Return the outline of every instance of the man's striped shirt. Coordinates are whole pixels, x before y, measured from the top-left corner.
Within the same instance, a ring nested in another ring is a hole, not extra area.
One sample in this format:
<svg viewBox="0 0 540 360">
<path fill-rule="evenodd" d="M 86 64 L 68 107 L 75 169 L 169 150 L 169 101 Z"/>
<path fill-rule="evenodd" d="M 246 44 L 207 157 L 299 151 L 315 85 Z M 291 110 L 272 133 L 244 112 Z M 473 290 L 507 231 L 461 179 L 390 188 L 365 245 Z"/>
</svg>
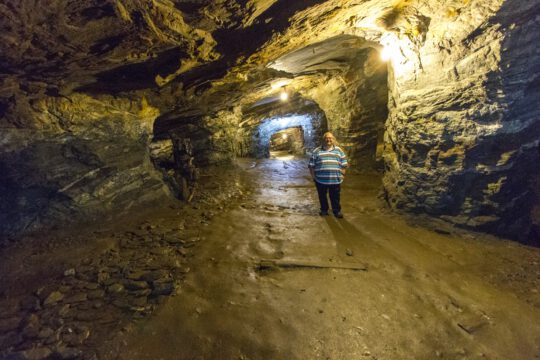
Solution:
<svg viewBox="0 0 540 360">
<path fill-rule="evenodd" d="M 326 185 L 331 185 L 340 184 L 343 180 L 343 176 L 340 170 L 348 167 L 348 162 L 345 154 L 341 148 L 337 146 L 332 146 L 332 148 L 326 150 L 320 146 L 314 150 L 310 159 L 308 167 L 314 169 L 315 176 L 315 180 L 319 183 Z"/>
</svg>

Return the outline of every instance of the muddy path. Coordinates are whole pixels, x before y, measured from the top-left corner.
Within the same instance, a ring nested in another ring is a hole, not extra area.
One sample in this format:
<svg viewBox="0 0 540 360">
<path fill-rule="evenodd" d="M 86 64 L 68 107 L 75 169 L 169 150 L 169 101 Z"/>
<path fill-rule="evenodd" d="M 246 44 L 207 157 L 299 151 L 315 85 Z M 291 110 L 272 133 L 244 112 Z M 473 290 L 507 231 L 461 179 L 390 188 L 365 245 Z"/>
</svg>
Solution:
<svg viewBox="0 0 540 360">
<path fill-rule="evenodd" d="M 540 359 L 540 250 L 492 237 L 455 229 L 446 224 L 424 219 L 406 219 L 386 210 L 377 196 L 381 180 L 375 175 L 350 174 L 343 185 L 342 196 L 344 219 L 318 216 L 315 191 L 303 159 L 282 158 L 263 160 L 241 160 L 238 164 L 245 187 L 244 198 L 222 209 L 215 209 L 211 222 L 201 229 L 199 242 L 188 262 L 190 268 L 177 295 L 168 299 L 151 317 L 138 322 L 130 331 L 118 336 L 120 347 L 105 357 L 124 359 L 478 359 Z"/>
</svg>

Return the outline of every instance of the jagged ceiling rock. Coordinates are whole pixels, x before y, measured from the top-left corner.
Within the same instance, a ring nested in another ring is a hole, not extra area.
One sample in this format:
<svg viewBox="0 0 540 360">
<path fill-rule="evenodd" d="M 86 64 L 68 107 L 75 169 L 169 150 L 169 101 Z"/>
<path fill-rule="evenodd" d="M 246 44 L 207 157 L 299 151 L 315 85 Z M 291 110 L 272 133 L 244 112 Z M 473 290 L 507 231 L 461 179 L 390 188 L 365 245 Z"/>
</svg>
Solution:
<svg viewBox="0 0 540 360">
<path fill-rule="evenodd" d="M 3 60 L 5 93 L 9 99 L 14 81 L 20 84 L 31 82 L 35 92 L 67 95 L 75 89 L 89 93 L 119 93 L 141 89 L 153 89 L 158 92 L 147 97 L 164 112 L 173 110 L 180 115 L 185 112 L 202 114 L 256 101 L 266 95 L 253 95 L 248 100 L 244 94 L 256 94 L 276 76 L 271 67 L 272 61 L 284 60 L 288 53 L 302 48 L 305 54 L 318 48 L 317 55 L 309 60 L 321 71 L 344 68 L 357 47 L 367 46 L 364 39 L 372 40 L 380 38 L 381 29 L 377 26 L 367 32 L 353 27 L 354 23 L 368 16 L 375 17 L 390 8 L 390 2 L 340 1 L 305 1 L 292 4 L 281 1 L 124 1 L 90 1 L 86 2 L 60 1 L 48 4 L 43 12 L 32 12 L 33 1 L 7 1 L 2 6 L 5 41 L 1 51 L 8 56 Z M 17 46 L 17 39 L 25 39 L 25 46 Z M 341 35 L 346 31 L 352 35 Z"/>
<path fill-rule="evenodd" d="M 316 31 L 320 40 L 342 33 L 337 28 L 327 29 L 329 17 L 335 22 L 336 17 L 346 18 L 348 13 L 354 13 L 354 2 L 350 2 L 349 9 L 339 1 L 305 1 L 292 4 L 278 1 L 255 2 L 215 1 L 136 1 L 132 0 L 110 1 L 63 1 L 47 2 L 42 11 L 32 11 L 39 4 L 29 0 L 5 1 L 0 7 L 3 17 L 2 43 L 0 49 L 5 56 L 1 64 L 4 84 L 10 77 L 15 77 L 18 83 L 40 83 L 41 91 L 52 95 L 60 93 L 66 95 L 74 89 L 91 93 L 103 92 L 108 93 L 162 87 L 171 82 L 180 83 L 183 90 L 196 86 L 199 96 L 201 89 L 220 87 L 220 83 L 233 84 L 232 78 L 250 79 L 253 73 L 263 70 L 270 61 L 294 49 L 317 40 L 313 35 Z M 327 61 L 341 57 L 327 54 Z M 216 91 L 210 91 L 209 98 L 216 98 Z M 241 93 L 247 84 L 237 84 Z M 306 20 L 310 27 L 311 31 L 305 32 Z M 208 104 L 207 98 L 203 98 L 200 104 Z"/>
<path fill-rule="evenodd" d="M 216 43 L 208 29 L 216 29 L 219 17 L 224 18 L 227 4 L 201 3 L 196 6 L 185 6 L 193 3 L 178 3 L 179 7 L 172 1 L 69 1 L 41 2 L 16 0 L 3 2 L 0 7 L 3 17 L 0 50 L 4 56 L 0 64 L 4 78 L 15 77 L 19 83 L 40 82 L 47 93 L 68 95 L 75 87 L 97 92 L 108 86 L 106 93 L 153 87 L 164 84 L 177 76 L 205 63 L 213 61 L 222 56 L 215 51 Z M 35 11 L 38 6 L 43 11 Z"/>
<path fill-rule="evenodd" d="M 317 72 L 333 70 L 342 71 L 348 70 L 357 58 L 362 49 L 378 47 L 380 45 L 351 35 L 340 35 L 317 43 L 311 44 L 282 56 L 267 65 L 269 67 L 277 70 L 296 75 Z"/>
</svg>

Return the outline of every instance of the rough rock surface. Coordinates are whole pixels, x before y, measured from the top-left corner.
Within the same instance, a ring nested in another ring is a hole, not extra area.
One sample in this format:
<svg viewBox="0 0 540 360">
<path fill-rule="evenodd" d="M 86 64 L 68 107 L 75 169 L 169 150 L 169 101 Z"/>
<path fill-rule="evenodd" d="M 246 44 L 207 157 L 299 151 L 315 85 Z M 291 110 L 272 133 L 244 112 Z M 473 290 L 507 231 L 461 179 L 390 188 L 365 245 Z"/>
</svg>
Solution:
<svg viewBox="0 0 540 360">
<path fill-rule="evenodd" d="M 267 118 L 305 113 L 322 121 L 317 131 L 334 130 L 360 170 L 373 166 L 379 158 L 384 119 L 384 193 L 392 208 L 438 216 L 454 223 L 533 243 L 540 230 L 537 217 L 539 141 L 538 69 L 540 58 L 535 46 L 539 35 L 538 3 L 522 0 L 473 1 L 375 0 L 247 1 L 221 0 L 182 1 L 94 0 L 82 2 L 68 1 L 7 0 L 1 3 L 0 122 L 4 135 L 0 147 L 2 233 L 11 233 L 40 228 L 44 224 L 91 217 L 168 197 L 163 180 L 169 170 L 153 169 L 149 147 L 175 133 L 191 140 L 198 166 L 227 161 L 237 155 L 258 154 L 254 133 Z M 277 95 L 284 85 L 291 94 L 291 104 L 308 104 L 310 109 L 285 110 Z M 384 47 L 393 53 L 386 70 L 375 54 Z"/>
<path fill-rule="evenodd" d="M 70 99 L 60 98 L 45 98 L 35 102 L 21 121 L 26 121 L 28 128 L 7 128 L 3 130 L 4 136 L 2 144 L 2 177 L 0 184 L 3 200 L 1 204 L 0 221 L 4 234 L 12 234 L 22 230 L 35 230 L 44 225 L 53 225 L 59 222 L 92 221 L 114 213 L 118 215 L 130 211 L 134 204 L 146 204 L 168 197 L 168 190 L 150 161 L 148 148 L 155 111 L 144 102 L 103 98 L 92 98 L 82 95 L 73 95 Z"/>
<path fill-rule="evenodd" d="M 394 60 L 393 79 L 389 84 L 391 89 L 390 114 L 387 125 L 385 160 L 387 167 L 384 184 L 391 205 L 397 208 L 438 215 L 455 223 L 524 240 L 529 236 L 531 205 L 537 201 L 533 192 L 533 179 L 538 177 L 538 169 L 540 137 L 537 77 L 540 58 L 533 49 L 532 40 L 539 29 L 538 14 L 538 4 L 507 1 L 506 2 L 470 3 L 452 13 L 438 14 L 447 18 L 446 23 L 433 16 L 422 47 Z"/>
</svg>

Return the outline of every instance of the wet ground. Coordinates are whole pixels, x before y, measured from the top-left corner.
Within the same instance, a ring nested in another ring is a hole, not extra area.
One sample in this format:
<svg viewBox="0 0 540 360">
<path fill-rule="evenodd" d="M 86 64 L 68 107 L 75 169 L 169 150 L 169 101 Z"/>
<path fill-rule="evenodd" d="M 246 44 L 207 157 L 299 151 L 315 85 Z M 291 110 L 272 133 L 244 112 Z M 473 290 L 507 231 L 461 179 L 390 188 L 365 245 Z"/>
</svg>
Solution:
<svg viewBox="0 0 540 360">
<path fill-rule="evenodd" d="M 97 269 L 89 275 L 107 273 L 106 279 L 81 280 L 75 274 L 77 293 L 86 293 L 86 286 L 104 288 L 104 295 L 98 299 L 116 322 L 103 335 L 96 321 L 68 317 L 58 329 L 45 323 L 45 310 L 65 306 L 63 297 L 47 308 L 41 298 L 40 310 L 25 310 L 26 317 L 37 314 L 34 327 L 48 327 L 58 332 L 59 341 L 48 345 L 45 341 L 12 342 L 10 353 L 28 355 L 30 350 L 38 348 L 51 356 L 68 357 L 70 349 L 83 349 L 75 355 L 81 358 L 126 359 L 529 359 L 540 358 L 540 250 L 490 236 L 460 230 L 429 218 L 406 218 L 388 211 L 378 196 L 381 181 L 377 174 L 348 174 L 342 190 L 343 219 L 319 216 L 315 190 L 303 159 L 283 157 L 264 160 L 238 160 L 239 169 L 222 184 L 216 175 L 206 180 L 215 189 L 212 198 L 200 193 L 191 207 L 180 209 L 170 206 L 124 224 L 127 229 L 104 229 L 98 246 L 88 244 L 78 247 L 89 251 L 66 261 L 69 247 L 44 250 L 35 256 L 43 258 L 60 252 L 58 275 L 63 283 L 71 278 L 65 269 L 84 274 L 84 254 L 93 253 Z M 19 269 L 18 276 L 4 277 L 3 284 L 11 285 L 3 297 L 15 299 L 24 292 L 7 278 L 36 282 L 36 278 Z M 65 345 L 66 323 L 79 335 L 82 322 L 87 329 L 85 340 Z M 28 320 L 23 320 L 10 334 L 28 330 Z M 11 249 L 9 260 L 17 259 L 17 251 Z M 164 269 L 160 277 L 147 277 Z M 76 313 L 86 311 L 71 304 Z M 117 270 L 112 262 L 124 262 Z M 126 289 L 119 296 L 119 284 Z"/>
</svg>

